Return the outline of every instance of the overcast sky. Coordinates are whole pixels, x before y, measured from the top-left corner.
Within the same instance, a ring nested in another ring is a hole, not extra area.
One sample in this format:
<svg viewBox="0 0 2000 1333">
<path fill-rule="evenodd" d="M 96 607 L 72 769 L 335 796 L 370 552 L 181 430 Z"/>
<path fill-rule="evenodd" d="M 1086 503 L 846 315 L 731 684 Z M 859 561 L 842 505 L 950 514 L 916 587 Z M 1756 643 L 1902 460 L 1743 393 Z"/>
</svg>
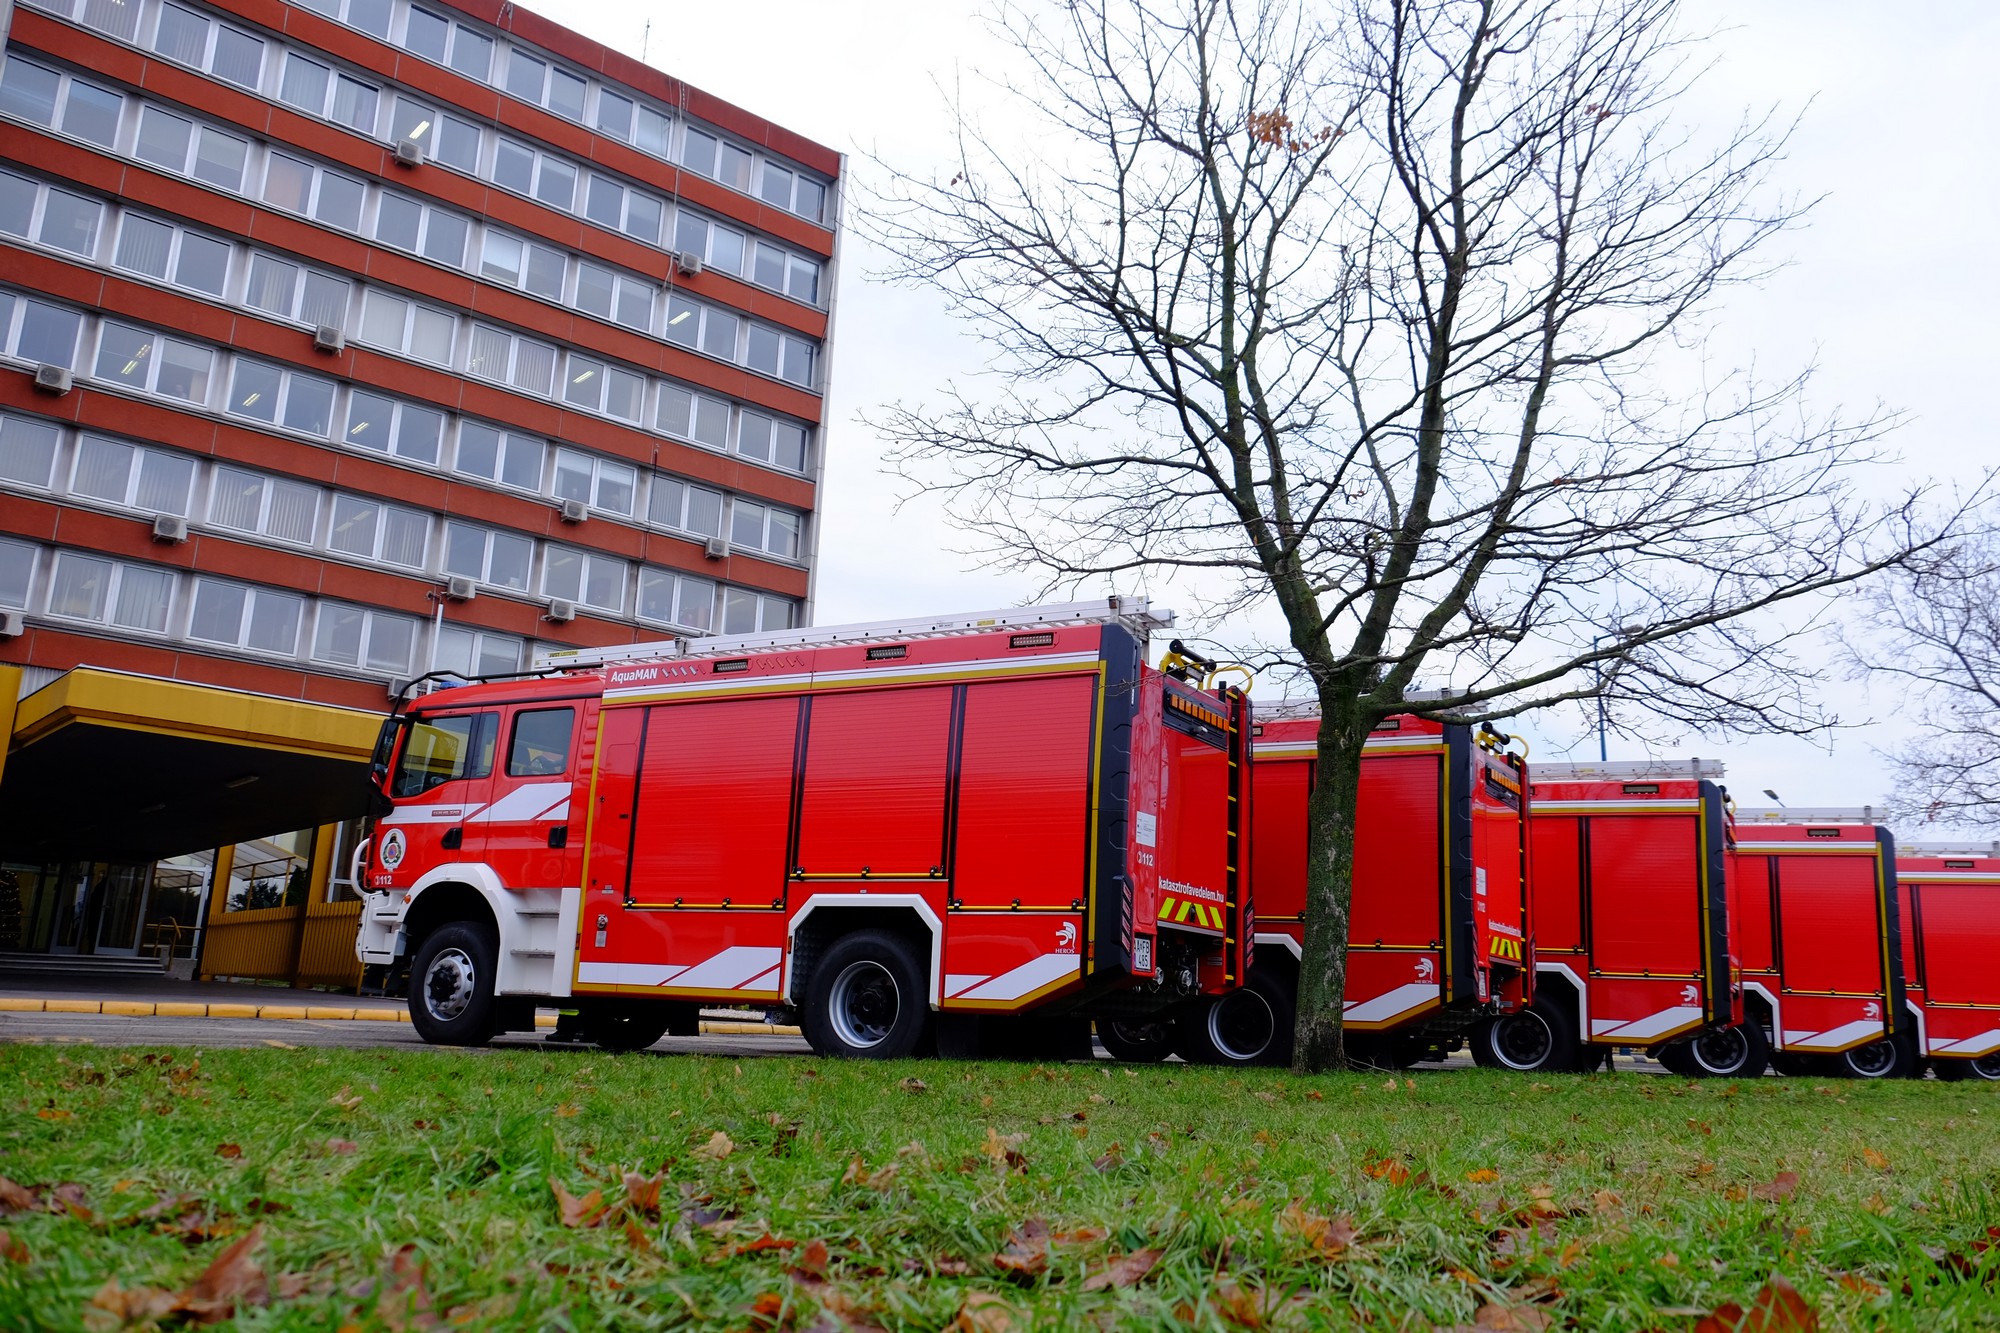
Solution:
<svg viewBox="0 0 2000 1333">
<path fill-rule="evenodd" d="M 1963 479 L 2000 458 L 1991 424 L 1994 340 L 1987 330 L 2000 298 L 1991 220 L 2000 210 L 2000 157 L 1989 144 L 2000 94 L 1989 60 L 2000 47 L 2000 7 L 1985 0 L 1935 0 L 1893 7 L 1871 0 L 1690 0 L 1691 25 L 1717 29 L 1715 67 L 1687 114 L 1720 123 L 1772 103 L 1805 113 L 1780 183 L 1805 196 L 1825 196 L 1806 228 L 1785 241 L 1793 264 L 1760 289 L 1734 293 L 1718 332 L 1731 356 L 1754 355 L 1765 370 L 1819 363 L 1816 406 L 1887 404 L 1911 416 L 1892 442 L 1914 474 Z M 621 0 L 561 8 L 535 6 L 613 46 L 650 62 L 704 89 L 835 148 L 919 168 L 946 156 L 939 86 L 993 68 L 997 57 L 971 5 L 957 0 L 762 0 L 755 6 L 655 6 Z M 895 507 L 896 483 L 881 472 L 880 446 L 856 414 L 890 400 L 918 398 L 981 362 L 978 345 L 929 298 L 872 281 L 868 254 L 850 239 L 840 266 L 821 518 L 817 621 L 829 623 L 1016 604 L 1033 587 L 995 576 L 950 553 L 961 542 L 927 506 Z M 1893 692 L 1843 683 L 1826 696 L 1851 727 L 1819 741 L 1688 737 L 1672 752 L 1724 758 L 1732 791 L 1752 805 L 1771 787 L 1790 805 L 1856 805 L 1882 798 L 1888 779 L 1877 750 L 1897 735 Z M 1595 758 L 1595 735 L 1554 720 L 1532 728 L 1539 755 Z M 1641 758 L 1639 746 L 1612 738 L 1612 758 Z"/>
</svg>

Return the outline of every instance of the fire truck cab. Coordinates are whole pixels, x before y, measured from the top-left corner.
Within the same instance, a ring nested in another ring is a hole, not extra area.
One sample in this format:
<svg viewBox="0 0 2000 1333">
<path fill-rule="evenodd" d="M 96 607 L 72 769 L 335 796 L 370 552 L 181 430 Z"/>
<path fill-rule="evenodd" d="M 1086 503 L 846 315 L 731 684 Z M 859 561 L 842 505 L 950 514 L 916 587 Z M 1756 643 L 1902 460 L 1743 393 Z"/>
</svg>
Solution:
<svg viewBox="0 0 2000 1333">
<path fill-rule="evenodd" d="M 967 1055 L 1025 1041 L 1047 1054 L 1088 1052 L 1088 1022 L 1095 1013 L 1140 1014 L 1239 985 L 1252 957 L 1247 851 L 1249 702 L 1236 689 L 1203 690 L 1145 666 L 1148 633 L 1172 622 L 1132 598 L 891 624 L 838 627 L 550 653 L 537 674 L 442 689 L 417 699 L 387 724 L 378 762 L 386 805 L 362 848 L 366 901 L 356 950 L 375 975 L 406 976 L 413 1024 L 428 1042 L 479 1045 L 500 1031 L 532 1029 L 537 1006 L 576 1010 L 584 1038 L 614 1049 L 643 1049 L 665 1033 L 694 1034 L 702 1005 L 789 1007 L 821 1054 L 894 1058 L 936 1048 Z"/>
<path fill-rule="evenodd" d="M 1686 1075 L 1757 1077 L 1768 1065 L 1762 1028 L 1742 1025 L 1742 997 L 1728 931 L 1731 821 L 1719 763 L 1692 759 L 1534 765 L 1531 839 L 1537 987 L 1532 1009 L 1489 1025 L 1474 1053 L 1492 1067 L 1544 1071 L 1595 1069 L 1620 1045 L 1657 1052 L 1664 1065 Z"/>
<path fill-rule="evenodd" d="M 1916 1038 L 1938 1078 L 2000 1080 L 2000 977 L 1992 963 L 2000 951 L 2000 844 L 1970 845 L 1926 842 L 1900 844 L 1896 852 L 1896 878 L 1902 922 L 1902 954 L 1908 1000 L 1917 1023 Z"/>
<path fill-rule="evenodd" d="M 1868 809 L 1738 809 L 1735 819 L 1736 941 L 1744 978 L 1746 1021 L 1761 1023 L 1770 1038 L 1773 1066 L 1785 1074 L 1873 1078 L 1911 1076 L 1920 1071 L 1919 1021 L 1906 1002 L 1894 839 Z"/>
<path fill-rule="evenodd" d="M 1344 1017 L 1348 1049 L 1358 1061 L 1402 1067 L 1446 1054 L 1481 1017 L 1525 1005 L 1531 995 L 1531 941 L 1526 894 L 1525 766 L 1494 733 L 1402 714 L 1379 723 L 1365 747 L 1357 812 Z M 1256 961 L 1243 988 L 1188 1003 L 1149 1045 L 1098 1028 L 1108 1050 L 1127 1058 L 1162 1058 L 1170 1047 L 1191 1061 L 1229 1064 L 1286 1063 L 1290 1058 L 1306 909 L 1307 806 L 1315 775 L 1319 721 L 1317 710 L 1279 705 L 1254 730 L 1253 882 L 1257 898 Z"/>
</svg>

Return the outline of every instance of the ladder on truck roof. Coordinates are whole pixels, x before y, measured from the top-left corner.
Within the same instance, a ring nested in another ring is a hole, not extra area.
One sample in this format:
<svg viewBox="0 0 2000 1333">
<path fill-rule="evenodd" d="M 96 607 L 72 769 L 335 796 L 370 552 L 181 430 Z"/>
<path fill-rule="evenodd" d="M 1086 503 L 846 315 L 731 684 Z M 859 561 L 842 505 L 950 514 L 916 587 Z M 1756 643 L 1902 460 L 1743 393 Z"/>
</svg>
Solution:
<svg viewBox="0 0 2000 1333">
<path fill-rule="evenodd" d="M 2000 858 L 2000 841 L 1979 844 L 1943 841 L 1924 841 L 1904 842 L 1898 841 L 1897 846 L 1898 856 L 1960 857 Z"/>
<path fill-rule="evenodd" d="M 720 636 L 681 638 L 597 648 L 561 649 L 537 653 L 533 662 L 537 670 L 575 670 L 719 656 L 738 656 L 764 652 L 919 640 L 1004 631 L 1112 623 L 1123 624 L 1143 641 L 1151 632 L 1173 627 L 1174 612 L 1153 610 L 1146 598 L 1113 597 L 1095 601 L 1034 606 L 967 614 Z"/>
<path fill-rule="evenodd" d="M 1887 812 L 1872 806 L 1856 807 L 1790 807 L 1737 809 L 1734 814 L 1737 823 L 1788 825 L 1825 824 L 1880 824 Z"/>
<path fill-rule="evenodd" d="M 1683 760 L 1598 761 L 1573 763 L 1531 762 L 1529 774 L 1531 782 L 1572 781 L 1715 780 L 1725 776 L 1725 766 L 1720 761 L 1691 758 Z"/>
</svg>

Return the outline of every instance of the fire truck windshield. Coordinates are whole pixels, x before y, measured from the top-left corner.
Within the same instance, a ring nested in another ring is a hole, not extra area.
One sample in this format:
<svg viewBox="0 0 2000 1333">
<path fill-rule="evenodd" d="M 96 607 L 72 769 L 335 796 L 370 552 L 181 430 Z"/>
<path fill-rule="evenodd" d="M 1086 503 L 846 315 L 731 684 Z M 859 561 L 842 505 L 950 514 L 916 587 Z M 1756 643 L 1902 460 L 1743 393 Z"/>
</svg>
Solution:
<svg viewBox="0 0 2000 1333">
<path fill-rule="evenodd" d="M 392 780 L 389 794 L 396 799 L 415 797 L 449 781 L 490 776 L 498 730 L 498 713 L 490 712 L 412 719 Z"/>
</svg>

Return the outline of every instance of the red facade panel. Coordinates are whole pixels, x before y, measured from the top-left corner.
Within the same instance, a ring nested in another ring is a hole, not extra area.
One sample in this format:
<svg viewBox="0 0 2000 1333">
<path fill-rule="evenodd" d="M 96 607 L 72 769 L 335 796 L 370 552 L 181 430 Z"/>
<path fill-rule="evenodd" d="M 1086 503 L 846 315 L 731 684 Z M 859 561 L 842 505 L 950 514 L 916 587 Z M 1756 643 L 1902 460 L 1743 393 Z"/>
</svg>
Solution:
<svg viewBox="0 0 2000 1333">
<path fill-rule="evenodd" d="M 1252 843 L 1257 916 L 1264 921 L 1301 917 L 1305 910 L 1307 850 L 1305 841 L 1312 762 L 1301 759 L 1266 759 L 1257 761 L 1253 768 Z"/>
<path fill-rule="evenodd" d="M 1357 946 L 1433 947 L 1440 935 L 1439 871 L 1442 847 L 1440 784 L 1443 757 L 1438 755 L 1383 756 L 1366 758 L 1367 778 L 1361 785 L 1357 811 L 1350 942 Z"/>
<path fill-rule="evenodd" d="M 1612 973 L 1694 976 L 1700 972 L 1700 883 L 1695 820 L 1652 816 L 1605 815 L 1590 820 L 1590 848 L 1592 879 L 1590 937 L 1595 968 Z"/>
<path fill-rule="evenodd" d="M 1582 925 L 1581 836 L 1578 818 L 1535 814 L 1530 821 L 1532 914 L 1536 949 L 1559 951 L 1582 949 Z"/>
<path fill-rule="evenodd" d="M 982 683 L 967 688 L 960 746 L 951 869 L 953 898 L 968 907 L 1068 905 L 1085 897 L 1090 804 L 1092 678 L 1073 677 L 1048 680 Z"/>
<path fill-rule="evenodd" d="M 795 698 L 734 700 L 656 706 L 648 709 L 630 840 L 632 864 L 645 870 L 632 876 L 628 893 L 639 905 L 718 905 L 726 899 L 744 905 L 768 904 L 785 896 L 788 869 L 786 855 L 799 703 Z"/>
<path fill-rule="evenodd" d="M 1800 856 L 1785 857 L 1779 879 L 1781 943 L 1786 990 L 1860 993 L 1881 990 L 1884 985 L 1875 860 L 1864 856 Z"/>
<path fill-rule="evenodd" d="M 1771 972 L 1776 966 L 1772 910 L 1774 898 L 1770 879 L 1772 862 L 1765 856 L 1738 855 L 1733 858 L 1732 882 L 1735 894 L 1732 906 L 1731 932 L 1742 968 L 1748 972 Z"/>
<path fill-rule="evenodd" d="M 796 865 L 810 876 L 942 876 L 944 861 L 944 819 L 952 694 L 948 685 L 820 696 L 811 700 Z"/>
</svg>

